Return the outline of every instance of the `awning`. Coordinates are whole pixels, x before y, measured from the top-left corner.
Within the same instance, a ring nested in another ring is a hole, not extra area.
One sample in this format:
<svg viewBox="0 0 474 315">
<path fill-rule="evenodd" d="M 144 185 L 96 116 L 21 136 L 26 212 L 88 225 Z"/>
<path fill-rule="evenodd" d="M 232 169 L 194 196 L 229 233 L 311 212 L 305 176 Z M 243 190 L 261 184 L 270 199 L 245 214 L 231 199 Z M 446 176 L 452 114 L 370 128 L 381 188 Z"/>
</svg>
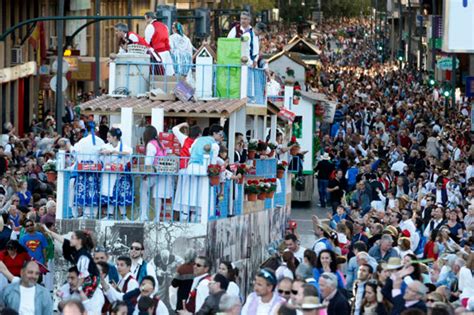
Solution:
<svg viewBox="0 0 474 315">
<path fill-rule="evenodd" d="M 91 113 L 98 114 L 110 114 L 110 112 L 120 112 L 120 109 L 125 107 L 129 108 L 133 108 L 134 113 L 139 114 L 151 115 L 152 108 L 161 108 L 165 111 L 165 116 L 172 117 L 226 117 L 245 106 L 247 101 L 246 99 L 210 100 L 200 100 L 195 102 L 169 101 L 151 100 L 147 98 L 138 98 L 134 97 L 118 98 L 105 95 L 79 105 L 81 111 L 87 114 Z"/>
</svg>

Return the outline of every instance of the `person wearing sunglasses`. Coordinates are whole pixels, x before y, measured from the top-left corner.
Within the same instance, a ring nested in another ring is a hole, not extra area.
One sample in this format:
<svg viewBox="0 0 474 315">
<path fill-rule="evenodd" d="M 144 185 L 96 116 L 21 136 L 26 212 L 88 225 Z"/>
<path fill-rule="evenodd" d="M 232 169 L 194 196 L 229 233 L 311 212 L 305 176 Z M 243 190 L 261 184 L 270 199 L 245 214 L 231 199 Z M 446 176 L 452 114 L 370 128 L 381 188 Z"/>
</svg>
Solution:
<svg viewBox="0 0 474 315">
<path fill-rule="evenodd" d="M 158 284 L 158 279 L 157 281 L 156 273 L 153 267 L 150 263 L 143 259 L 144 251 L 144 245 L 140 242 L 136 241 L 131 244 L 130 250 L 130 257 L 132 262 L 131 269 L 134 278 L 140 283 L 145 276 L 150 276 L 154 279 L 156 284 Z"/>
<path fill-rule="evenodd" d="M 201 308 L 205 300 L 209 294 L 209 283 L 212 277 L 209 274 L 212 264 L 209 258 L 205 256 L 197 256 L 193 268 L 194 277 L 190 292 L 187 300 L 183 302 L 184 309 L 192 313 L 198 312 Z"/>
<path fill-rule="evenodd" d="M 19 242 L 22 246 L 26 248 L 29 255 L 33 258 L 46 266 L 47 266 L 46 256 L 46 251 L 48 244 L 46 237 L 40 232 L 36 231 L 34 222 L 28 218 L 24 223 L 25 233 L 20 239 Z"/>
<path fill-rule="evenodd" d="M 285 303 L 285 299 L 274 292 L 275 288 L 277 285 L 277 279 L 273 271 L 264 267 L 257 274 L 254 281 L 254 292 L 247 297 L 246 302 L 242 309 L 242 315 L 250 315 L 257 314 L 261 315 L 274 314 L 281 304 Z"/>
<path fill-rule="evenodd" d="M 279 295 L 287 301 L 289 301 L 291 296 L 292 287 L 292 283 L 293 281 L 291 278 L 285 277 L 279 280 L 277 287 L 277 291 Z"/>
</svg>

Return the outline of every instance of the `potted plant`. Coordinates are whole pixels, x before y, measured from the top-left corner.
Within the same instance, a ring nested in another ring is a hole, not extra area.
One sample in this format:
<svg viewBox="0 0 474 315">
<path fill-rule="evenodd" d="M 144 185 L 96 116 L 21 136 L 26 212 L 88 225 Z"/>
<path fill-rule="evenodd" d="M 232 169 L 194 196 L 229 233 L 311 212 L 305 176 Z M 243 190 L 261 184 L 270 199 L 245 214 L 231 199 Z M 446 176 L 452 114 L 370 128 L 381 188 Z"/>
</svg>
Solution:
<svg viewBox="0 0 474 315">
<path fill-rule="evenodd" d="M 247 173 L 247 165 L 245 164 L 236 164 L 236 175 L 241 175 L 237 182 L 239 183 L 237 184 L 243 184 L 245 176 Z"/>
<path fill-rule="evenodd" d="M 286 72 L 287 77 L 290 78 L 290 77 L 293 78 L 295 77 L 295 73 L 294 69 L 293 69 L 289 67 L 287 67 L 285 72 Z"/>
<path fill-rule="evenodd" d="M 290 142 L 289 141 L 288 146 L 290 149 L 290 155 L 295 155 L 299 152 L 300 146 L 298 142 L 297 141 L 295 136 L 292 136 Z"/>
<path fill-rule="evenodd" d="M 42 168 L 47 177 L 47 181 L 50 183 L 54 183 L 55 182 L 57 178 L 56 161 L 50 159 L 44 164 Z"/>
<path fill-rule="evenodd" d="M 301 91 L 300 90 L 294 89 L 293 98 L 293 103 L 294 105 L 298 105 L 300 100 L 301 95 Z"/>
<path fill-rule="evenodd" d="M 252 139 L 249 141 L 248 148 L 248 159 L 255 159 L 256 151 L 257 151 L 258 141 L 257 139 Z"/>
<path fill-rule="evenodd" d="M 217 164 L 209 164 L 208 167 L 207 172 L 209 177 L 209 181 L 211 186 L 215 186 L 219 184 L 220 182 L 220 180 L 221 166 Z"/>
<path fill-rule="evenodd" d="M 288 164 L 286 161 L 282 161 L 277 164 L 277 177 L 278 179 L 282 179 L 287 168 Z"/>
<path fill-rule="evenodd" d="M 269 199 L 273 198 L 276 191 L 277 186 L 276 182 L 276 178 L 268 178 L 270 179 L 266 179 L 266 183 L 270 186 L 267 187 L 267 199 Z"/>
<path fill-rule="evenodd" d="M 258 195 L 258 199 L 260 200 L 264 200 L 267 198 L 267 194 L 269 190 L 270 186 L 266 179 L 261 179 L 259 183 L 259 187 L 260 191 Z"/>
<path fill-rule="evenodd" d="M 257 180 L 248 180 L 246 184 L 245 183 L 244 191 L 247 196 L 247 200 L 253 202 L 257 200 L 257 197 L 260 192 L 259 187 L 259 181 Z"/>
<path fill-rule="evenodd" d="M 276 148 L 277 148 L 277 144 L 273 142 L 269 141 L 267 144 L 268 148 L 271 150 L 268 154 L 267 156 L 271 158 L 272 157 L 274 156 Z"/>
</svg>

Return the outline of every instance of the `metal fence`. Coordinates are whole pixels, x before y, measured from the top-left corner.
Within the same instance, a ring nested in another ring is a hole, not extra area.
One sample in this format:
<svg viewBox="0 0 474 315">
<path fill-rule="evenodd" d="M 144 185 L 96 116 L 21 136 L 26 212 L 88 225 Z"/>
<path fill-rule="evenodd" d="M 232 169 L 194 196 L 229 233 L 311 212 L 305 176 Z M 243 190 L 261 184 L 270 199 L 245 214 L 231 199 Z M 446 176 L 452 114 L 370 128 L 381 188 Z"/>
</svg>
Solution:
<svg viewBox="0 0 474 315">
<path fill-rule="evenodd" d="M 248 99 L 248 103 L 262 105 L 266 105 L 266 83 L 267 79 L 266 74 L 264 69 L 249 68 L 248 74 L 247 95 Z"/>
<path fill-rule="evenodd" d="M 118 60 L 115 64 L 115 77 L 115 83 L 114 90 L 109 92 L 113 95 L 137 95 L 149 92 L 156 98 L 165 100 L 174 96 L 176 90 L 186 93 L 191 92 L 196 99 L 210 99 L 214 98 L 229 99 L 241 99 L 241 65 L 197 64 L 167 64 L 138 61 Z M 249 68 L 248 77 L 247 92 L 249 103 L 266 105 L 266 75 L 264 70 Z M 179 82 L 186 82 L 186 86 Z"/>
<path fill-rule="evenodd" d="M 188 158 L 173 156 L 158 157 L 139 155 L 105 155 L 68 153 L 60 152 L 57 157 L 58 183 L 58 192 L 62 193 L 58 211 L 62 211 L 60 216 L 65 219 L 77 218 L 126 221 L 159 222 L 170 222 L 177 221 L 199 223 L 244 213 L 244 182 L 230 179 L 232 172 L 226 169 L 221 174 L 216 183 L 212 183 L 207 173 L 209 156 L 200 164 L 190 163 Z M 273 159 L 248 161 L 255 167 L 253 174 L 244 175 L 248 178 L 275 178 L 277 161 Z M 284 205 L 286 191 L 282 190 L 272 198 L 265 201 L 265 209 Z"/>
</svg>

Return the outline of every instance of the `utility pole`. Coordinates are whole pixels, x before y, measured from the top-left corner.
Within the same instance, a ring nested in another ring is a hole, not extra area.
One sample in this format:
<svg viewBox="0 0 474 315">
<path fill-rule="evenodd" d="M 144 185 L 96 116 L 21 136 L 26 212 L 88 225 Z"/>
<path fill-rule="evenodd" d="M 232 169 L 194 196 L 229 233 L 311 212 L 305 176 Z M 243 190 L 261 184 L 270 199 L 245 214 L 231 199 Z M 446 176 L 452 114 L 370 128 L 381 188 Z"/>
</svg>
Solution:
<svg viewBox="0 0 474 315">
<path fill-rule="evenodd" d="M 434 26 L 435 17 L 437 13 L 436 0 L 432 0 L 432 14 L 431 33 L 432 44 L 431 51 L 431 67 L 434 73 L 435 69 L 435 63 L 436 65 L 435 58 L 436 53 L 435 36 L 435 24 Z"/>
<path fill-rule="evenodd" d="M 454 52 L 452 55 L 452 64 L 451 83 L 452 89 L 451 93 L 452 99 L 452 109 L 456 110 L 455 109 L 455 98 L 456 80 L 456 55 Z"/>
<path fill-rule="evenodd" d="M 95 64 L 96 66 L 95 71 L 94 92 L 96 96 L 100 96 L 100 67 L 101 69 L 100 60 L 100 23 L 95 23 L 94 28 L 94 38 L 95 36 L 94 42 Z M 100 0 L 95 0 L 95 14 L 96 16 L 100 16 Z"/>
<path fill-rule="evenodd" d="M 408 66 L 410 70 L 412 66 L 412 56 L 411 52 L 412 42 L 412 21 L 413 23 L 412 15 L 412 11 L 411 0 L 408 0 L 408 29 L 409 27 L 408 34 L 408 46 L 407 50 L 408 50 L 407 54 L 408 58 Z"/>
<path fill-rule="evenodd" d="M 58 134 L 62 135 L 62 118 L 64 115 L 64 100 L 62 80 L 63 78 L 63 48 L 64 26 L 64 20 L 59 20 L 57 23 L 57 62 L 56 85 L 56 122 L 57 130 Z M 64 8 L 65 7 L 64 0 L 59 0 L 58 13 L 59 16 L 64 16 L 65 11 Z"/>
</svg>

